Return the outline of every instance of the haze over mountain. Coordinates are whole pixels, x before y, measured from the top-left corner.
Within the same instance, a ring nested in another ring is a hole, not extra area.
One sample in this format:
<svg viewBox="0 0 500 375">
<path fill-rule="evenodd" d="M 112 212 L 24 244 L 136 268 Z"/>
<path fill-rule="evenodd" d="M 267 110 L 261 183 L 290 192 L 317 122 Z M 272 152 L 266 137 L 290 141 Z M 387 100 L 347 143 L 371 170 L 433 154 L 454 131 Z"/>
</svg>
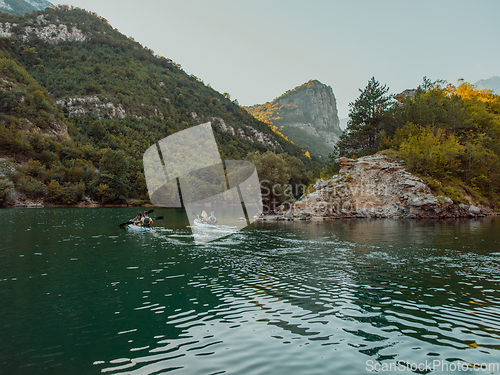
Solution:
<svg viewBox="0 0 500 375">
<path fill-rule="evenodd" d="M 331 87 L 316 80 L 312 80 L 287 92 L 271 102 L 253 106 L 247 108 L 257 119 L 271 123 L 290 140 L 310 153 L 311 157 L 324 162 L 327 156 L 331 153 L 342 132 L 339 121 L 335 96 Z"/>
<path fill-rule="evenodd" d="M 489 89 L 493 90 L 496 94 L 500 94 L 500 77 L 496 76 L 494 76 L 488 79 L 482 79 L 476 82 L 475 86 L 480 89 Z"/>
<path fill-rule="evenodd" d="M 54 5 L 48 1 L 44 0 L 0 0 L 0 11 L 4 11 L 8 13 L 24 15 L 27 11 L 28 12 L 47 9 L 46 8 Z"/>
</svg>

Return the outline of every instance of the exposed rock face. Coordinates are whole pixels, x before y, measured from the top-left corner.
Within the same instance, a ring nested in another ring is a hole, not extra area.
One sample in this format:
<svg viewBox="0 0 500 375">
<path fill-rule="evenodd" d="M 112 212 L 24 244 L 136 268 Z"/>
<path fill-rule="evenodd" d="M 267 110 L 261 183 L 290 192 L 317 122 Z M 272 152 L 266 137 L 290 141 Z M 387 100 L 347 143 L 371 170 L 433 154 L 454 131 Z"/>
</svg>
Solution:
<svg viewBox="0 0 500 375">
<path fill-rule="evenodd" d="M 87 40 L 88 36 L 75 26 L 63 24 L 58 24 L 58 25 L 51 23 L 45 19 L 45 15 L 39 15 L 33 23 L 32 21 L 33 26 L 23 26 L 24 34 L 22 37 L 22 41 L 27 41 L 31 36 L 36 35 L 38 38 L 50 43 L 55 44 L 62 42 L 73 41 L 77 41 L 81 42 Z M 12 28 L 18 26 L 16 23 L 11 24 L 8 22 L 4 23 L 0 22 L 0 37 L 9 37 L 13 35 Z"/>
<path fill-rule="evenodd" d="M 96 114 L 100 118 L 105 116 L 112 117 L 123 118 L 126 116 L 126 112 L 121 104 L 115 105 L 110 102 L 103 102 L 96 96 L 87 96 L 85 97 L 75 97 L 57 100 L 55 104 L 67 110 L 70 117 L 71 116 L 84 116 L 92 113 Z"/>
<path fill-rule="evenodd" d="M 270 122 L 291 140 L 298 145 L 307 149 L 301 142 L 300 136 L 286 130 L 292 128 L 297 128 L 306 133 L 316 138 L 316 142 L 320 143 L 325 146 L 330 151 L 324 152 L 325 156 L 332 150 L 338 140 L 341 133 L 340 122 L 338 117 L 336 101 L 332 88 L 316 80 L 312 80 L 301 86 L 289 91 L 273 101 L 259 106 L 248 107 L 248 110 L 256 117 L 261 120 Z M 316 150 L 308 150 L 313 152 Z"/>
<path fill-rule="evenodd" d="M 48 1 L 44 0 L 24 0 L 25 2 L 26 3 L 27 3 L 36 10 L 43 10 L 48 7 L 53 6 L 53 4 Z"/>
<path fill-rule="evenodd" d="M 345 158 L 340 158 L 341 170 L 339 174 L 334 176 L 328 181 L 321 181 L 316 184 L 313 192 L 303 197 L 291 206 L 289 210 L 281 212 L 282 218 L 297 219 L 363 218 L 430 218 L 471 217 L 482 216 L 490 211 L 471 205 L 462 205 L 455 207 L 451 199 L 443 196 L 435 196 L 427 185 L 418 177 L 406 171 L 403 165 L 399 162 L 390 160 L 382 155 L 373 155 L 360 158 L 356 160 Z"/>
<path fill-rule="evenodd" d="M 234 127 L 225 123 L 224 119 L 217 117 L 210 117 L 211 122 L 225 132 L 231 133 L 233 136 L 253 142 L 259 142 L 263 144 L 272 148 L 277 151 L 283 151 L 283 147 L 270 135 L 259 131 L 252 127 L 245 124 L 244 123 L 240 129 L 235 130 Z"/>
<path fill-rule="evenodd" d="M 311 127 L 320 134 L 328 134 L 333 133 L 338 134 L 340 130 L 335 96 L 331 87 L 323 84 L 318 81 L 311 81 L 306 84 L 299 87 L 287 93 L 275 100 L 276 103 L 289 106 L 289 110 L 283 112 L 283 118 L 277 121 L 280 125 L 303 127 Z"/>
</svg>

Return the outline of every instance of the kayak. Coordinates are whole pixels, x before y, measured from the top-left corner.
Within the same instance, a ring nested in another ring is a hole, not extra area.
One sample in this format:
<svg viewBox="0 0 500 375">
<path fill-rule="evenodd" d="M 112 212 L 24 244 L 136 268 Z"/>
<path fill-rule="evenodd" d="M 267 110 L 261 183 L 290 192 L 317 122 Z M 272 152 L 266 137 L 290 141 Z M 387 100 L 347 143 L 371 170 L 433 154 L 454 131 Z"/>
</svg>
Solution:
<svg viewBox="0 0 500 375">
<path fill-rule="evenodd" d="M 200 222 L 198 219 L 195 219 L 193 223 L 194 225 L 194 226 L 202 228 L 211 228 L 213 229 L 219 227 L 215 224 L 211 224 L 205 223 Z"/>
<path fill-rule="evenodd" d="M 147 231 L 152 229 L 152 227 L 137 226 L 132 224 L 128 225 L 127 224 L 127 228 L 130 230 L 137 231 Z"/>
</svg>

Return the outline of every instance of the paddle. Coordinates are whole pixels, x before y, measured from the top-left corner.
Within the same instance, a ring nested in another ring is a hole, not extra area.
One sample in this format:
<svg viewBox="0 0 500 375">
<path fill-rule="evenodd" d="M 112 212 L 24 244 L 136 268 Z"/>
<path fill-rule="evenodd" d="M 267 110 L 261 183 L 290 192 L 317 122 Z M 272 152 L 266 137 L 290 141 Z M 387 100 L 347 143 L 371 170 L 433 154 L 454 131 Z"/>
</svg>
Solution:
<svg viewBox="0 0 500 375">
<path fill-rule="evenodd" d="M 130 221 L 123 223 L 119 224 L 119 227 L 122 227 L 129 224 L 132 224 L 133 222 L 131 219 Z"/>
<path fill-rule="evenodd" d="M 130 221 L 119 224 L 119 227 L 122 227 L 126 225 L 133 224 L 133 221 L 132 220 L 128 220 Z M 147 212 L 148 215 L 154 212 L 154 209 L 152 209 L 148 211 Z M 162 218 L 160 219 L 159 220 L 163 219 L 163 217 L 159 217 Z M 159 219 L 157 218 L 154 220 Z"/>
</svg>

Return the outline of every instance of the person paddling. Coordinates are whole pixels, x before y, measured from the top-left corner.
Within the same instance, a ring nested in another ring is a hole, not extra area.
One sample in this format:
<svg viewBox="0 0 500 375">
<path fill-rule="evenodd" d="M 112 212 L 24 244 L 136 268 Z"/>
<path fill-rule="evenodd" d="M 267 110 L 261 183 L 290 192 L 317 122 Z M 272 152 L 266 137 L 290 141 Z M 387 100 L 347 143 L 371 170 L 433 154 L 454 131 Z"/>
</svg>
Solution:
<svg viewBox="0 0 500 375">
<path fill-rule="evenodd" d="M 146 212 L 144 212 L 144 214 L 141 220 L 141 225 L 145 227 L 150 227 L 151 224 L 153 224 L 153 220 L 152 219 L 148 217 L 148 213 Z"/>
<path fill-rule="evenodd" d="M 142 220 L 142 214 L 140 211 L 137 216 L 133 219 L 132 220 L 132 224 L 138 226 L 136 225 L 140 225 Z"/>
<path fill-rule="evenodd" d="M 213 210 L 208 218 L 209 223 L 213 225 L 215 225 L 216 221 L 217 221 L 215 215 L 214 217 L 214 213 Z"/>
</svg>

